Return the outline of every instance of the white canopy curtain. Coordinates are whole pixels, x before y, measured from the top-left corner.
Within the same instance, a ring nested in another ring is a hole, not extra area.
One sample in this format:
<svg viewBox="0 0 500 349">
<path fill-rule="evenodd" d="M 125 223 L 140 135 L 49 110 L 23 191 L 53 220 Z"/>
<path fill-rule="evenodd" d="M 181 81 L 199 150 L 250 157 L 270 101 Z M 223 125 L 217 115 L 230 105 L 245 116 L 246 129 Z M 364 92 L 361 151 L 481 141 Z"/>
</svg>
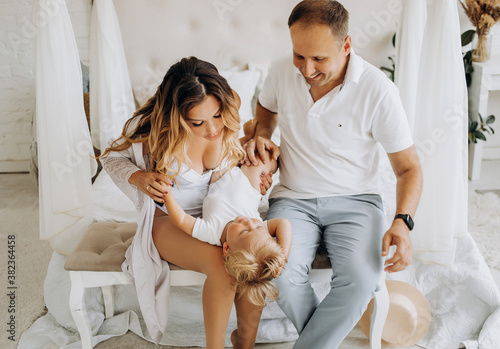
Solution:
<svg viewBox="0 0 500 349">
<path fill-rule="evenodd" d="M 63 254 L 70 254 L 85 232 L 92 221 L 91 198 L 91 178 L 97 168 L 91 143 L 83 105 L 82 75 L 79 56 L 72 26 L 64 0 L 37 0 L 34 7 L 33 18 L 45 18 L 46 22 L 40 23 L 36 40 L 36 105 L 39 181 L 40 238 L 49 241 L 56 251 Z"/>
<path fill-rule="evenodd" d="M 456 0 L 403 0 L 403 17 L 397 45 L 398 58 L 396 68 L 396 82 L 401 92 L 401 96 L 414 132 L 415 143 L 422 167 L 424 178 L 424 185 L 421 199 L 417 213 L 415 230 L 411 235 L 415 257 L 424 263 L 453 264 L 456 238 L 463 236 L 467 231 L 467 93 L 461 51 L 459 19 Z"/>
<path fill-rule="evenodd" d="M 108 142 L 119 137 L 125 123 L 132 115 L 135 110 L 134 100 L 118 20 L 112 0 L 94 0 L 92 11 L 90 39 L 90 110 L 91 134 L 93 145 L 98 149 L 104 150 L 108 146 Z"/>
</svg>

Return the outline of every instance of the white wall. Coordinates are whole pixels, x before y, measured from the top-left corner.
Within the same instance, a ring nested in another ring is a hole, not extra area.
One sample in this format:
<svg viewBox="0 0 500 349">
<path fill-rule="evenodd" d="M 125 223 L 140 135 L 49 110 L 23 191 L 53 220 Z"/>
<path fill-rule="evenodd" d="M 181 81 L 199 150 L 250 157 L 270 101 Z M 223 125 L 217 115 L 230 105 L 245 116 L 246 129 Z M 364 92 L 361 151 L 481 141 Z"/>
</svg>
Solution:
<svg viewBox="0 0 500 349">
<path fill-rule="evenodd" d="M 0 0 L 0 172 L 7 172 L 28 171 L 29 165 L 31 139 L 31 123 L 35 108 L 35 63 L 33 51 L 33 47 L 38 29 L 49 16 L 42 13 L 39 18 L 32 19 L 33 0 Z M 88 63 L 90 11 L 90 0 L 67 0 L 67 5 L 72 21 L 82 61 Z"/>
<path fill-rule="evenodd" d="M 40 20 L 36 21 L 31 18 L 31 14 L 34 0 L 0 0 L 0 172 L 27 171 L 30 157 L 31 131 L 31 122 L 35 106 L 35 91 L 33 45 L 38 25 L 44 25 Z M 391 65 L 387 57 L 395 53 L 390 40 L 396 29 L 402 0 L 343 0 L 344 4 L 351 14 L 351 22 L 350 31 L 356 51 L 377 67 Z M 90 9 L 90 0 L 66 0 L 72 21 L 82 61 L 88 64 Z M 496 124 L 497 134 L 489 139 L 485 146 L 500 158 L 500 120 L 500 93 L 491 93 L 488 110 L 488 114 L 495 114 L 499 120 Z M 469 25 L 466 18 L 462 13 L 461 22 L 464 29 Z M 498 44 L 500 48 L 500 38 Z"/>
<path fill-rule="evenodd" d="M 500 91 L 491 91 L 489 97 L 487 112 L 487 115 L 495 114 L 496 120 L 492 126 L 495 131 L 495 135 L 486 135 L 487 141 L 485 144 L 483 151 L 483 159 L 500 159 Z"/>
<path fill-rule="evenodd" d="M 0 172 L 27 171 L 29 167 L 31 136 L 31 123 L 35 107 L 35 72 L 33 50 L 34 39 L 38 28 L 43 24 L 43 18 L 34 21 L 31 14 L 34 0 L 0 0 Z M 351 13 L 351 31 L 357 52 L 377 66 L 390 65 L 387 56 L 394 54 L 390 40 L 396 28 L 396 20 L 400 8 L 400 0 L 345 0 L 344 4 Z M 90 0 L 66 0 L 80 51 L 81 60 L 88 63 L 90 10 Z"/>
</svg>

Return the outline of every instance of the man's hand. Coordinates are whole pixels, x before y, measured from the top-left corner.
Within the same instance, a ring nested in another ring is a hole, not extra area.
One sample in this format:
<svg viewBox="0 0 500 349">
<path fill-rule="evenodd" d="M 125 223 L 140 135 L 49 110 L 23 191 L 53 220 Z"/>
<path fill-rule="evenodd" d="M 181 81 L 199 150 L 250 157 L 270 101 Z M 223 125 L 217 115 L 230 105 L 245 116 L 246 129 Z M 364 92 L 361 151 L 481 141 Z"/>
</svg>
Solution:
<svg viewBox="0 0 500 349">
<path fill-rule="evenodd" d="M 258 153 L 263 163 L 267 163 L 267 159 L 265 158 L 265 154 L 266 150 L 270 151 L 273 159 L 277 161 L 279 154 L 279 147 L 275 144 L 269 139 L 259 136 L 255 138 L 251 139 L 243 145 L 243 149 L 247 152 L 247 156 L 245 160 L 245 164 L 249 166 L 252 165 L 256 166 L 258 163 L 256 156 Z"/>
<path fill-rule="evenodd" d="M 389 251 L 389 247 L 395 245 L 397 248 L 394 256 L 385 261 L 385 272 L 395 272 L 404 270 L 412 262 L 412 249 L 409 234 L 409 230 L 405 223 L 400 219 L 396 219 L 393 223 L 390 229 L 384 234 L 382 245 L 382 256 L 384 257 L 388 255 Z"/>
</svg>

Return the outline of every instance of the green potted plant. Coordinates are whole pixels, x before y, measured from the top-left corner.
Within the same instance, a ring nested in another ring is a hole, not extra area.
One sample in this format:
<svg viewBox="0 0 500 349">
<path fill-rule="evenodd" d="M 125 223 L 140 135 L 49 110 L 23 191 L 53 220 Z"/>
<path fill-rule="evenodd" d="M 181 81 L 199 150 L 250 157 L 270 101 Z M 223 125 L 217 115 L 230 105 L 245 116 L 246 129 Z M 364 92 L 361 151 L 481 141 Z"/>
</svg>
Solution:
<svg viewBox="0 0 500 349">
<path fill-rule="evenodd" d="M 468 122 L 469 125 L 468 130 L 469 130 L 468 135 L 468 142 L 469 144 L 473 143 L 477 143 L 477 140 L 481 140 L 486 141 L 485 133 L 494 134 L 494 130 L 491 126 L 495 120 L 495 115 L 489 115 L 485 121 L 481 115 L 482 114 L 478 114 L 478 120 L 476 121 L 472 120 L 470 116 Z"/>
<path fill-rule="evenodd" d="M 468 151 L 469 173 L 469 177 L 471 180 L 475 180 L 479 179 L 479 176 L 481 165 L 483 149 L 483 142 L 486 141 L 486 133 L 492 135 L 494 134 L 494 130 L 491 125 L 495 120 L 495 115 L 490 115 L 484 119 L 478 112 L 477 116 L 477 120 L 473 120 L 469 114 L 468 121 Z M 482 142 L 478 142 L 479 139 Z"/>
<path fill-rule="evenodd" d="M 469 155 L 469 177 L 474 180 L 479 178 L 479 171 L 475 170 L 480 168 L 482 157 L 483 146 L 482 142 L 478 143 L 478 140 L 486 141 L 486 133 L 493 134 L 495 133 L 491 125 L 495 120 L 495 115 L 490 115 L 484 119 L 481 114 L 478 113 L 474 118 L 469 113 L 468 122 L 468 133 Z M 470 49 L 463 53 L 464 68 L 467 87 L 470 87 L 474 70 L 472 63 L 473 63 L 473 55 L 474 49 Z M 463 33 L 461 36 L 462 47 L 469 45 L 472 41 L 477 33 L 476 30 L 472 29 Z"/>
<path fill-rule="evenodd" d="M 463 58 L 467 87 L 469 87 L 471 83 L 471 75 L 474 70 L 473 66 L 472 65 L 472 59 L 473 49 L 471 49 L 463 53 Z M 475 29 L 471 29 L 461 34 L 461 41 L 462 47 L 469 45 L 472 41 L 476 33 Z"/>
<path fill-rule="evenodd" d="M 383 71 L 384 71 L 389 78 L 390 80 L 394 82 L 395 76 L 395 62 L 394 55 L 388 57 L 391 63 L 391 67 L 387 67 L 383 66 L 379 68 Z M 392 44 L 393 48 L 395 48 L 396 32 L 392 37 Z"/>
</svg>

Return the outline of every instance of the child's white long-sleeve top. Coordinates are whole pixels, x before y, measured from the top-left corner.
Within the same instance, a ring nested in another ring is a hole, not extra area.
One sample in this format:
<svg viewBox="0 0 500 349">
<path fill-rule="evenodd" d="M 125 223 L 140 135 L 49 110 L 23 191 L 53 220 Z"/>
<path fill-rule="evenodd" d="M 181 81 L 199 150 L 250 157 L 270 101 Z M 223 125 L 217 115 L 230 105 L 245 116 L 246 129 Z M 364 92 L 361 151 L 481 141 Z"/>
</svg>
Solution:
<svg viewBox="0 0 500 349">
<path fill-rule="evenodd" d="M 261 194 L 253 187 L 248 179 L 238 167 L 234 167 L 231 171 L 226 172 L 220 179 L 209 187 L 208 193 L 203 202 L 203 209 L 202 218 L 197 218 L 193 229 L 192 236 L 200 240 L 215 245 L 221 246 L 220 239 L 223 230 L 227 223 L 238 216 L 242 216 L 261 219 L 258 209 L 259 203 L 261 199 Z"/>
</svg>

